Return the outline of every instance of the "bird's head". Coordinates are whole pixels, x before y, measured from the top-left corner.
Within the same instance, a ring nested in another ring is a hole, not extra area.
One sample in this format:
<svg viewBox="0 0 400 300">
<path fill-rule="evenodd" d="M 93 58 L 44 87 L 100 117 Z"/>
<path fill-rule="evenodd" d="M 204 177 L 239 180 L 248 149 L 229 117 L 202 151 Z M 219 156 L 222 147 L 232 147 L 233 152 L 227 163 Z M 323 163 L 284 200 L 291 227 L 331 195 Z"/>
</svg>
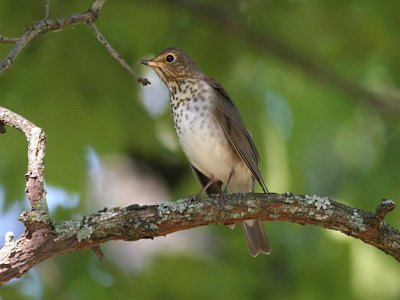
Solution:
<svg viewBox="0 0 400 300">
<path fill-rule="evenodd" d="M 190 78 L 194 78 L 201 75 L 201 72 L 191 57 L 179 48 L 167 48 L 155 56 L 153 59 L 140 61 L 140 63 L 150 67 L 155 70 L 159 77 L 168 85 L 172 82 L 180 82 L 186 79 Z"/>
</svg>

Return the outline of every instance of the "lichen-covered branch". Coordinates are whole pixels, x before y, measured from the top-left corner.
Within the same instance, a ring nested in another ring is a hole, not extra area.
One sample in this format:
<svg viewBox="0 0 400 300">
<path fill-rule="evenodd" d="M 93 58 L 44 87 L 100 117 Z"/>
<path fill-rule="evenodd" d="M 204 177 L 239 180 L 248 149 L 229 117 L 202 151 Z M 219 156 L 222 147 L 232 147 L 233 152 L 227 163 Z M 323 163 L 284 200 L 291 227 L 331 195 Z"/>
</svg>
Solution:
<svg viewBox="0 0 400 300">
<path fill-rule="evenodd" d="M 86 12 L 74 14 L 66 17 L 53 19 L 49 19 L 50 9 L 50 2 L 45 0 L 45 18 L 34 23 L 30 27 L 26 28 L 21 36 L 17 38 L 12 38 L 0 36 L 0 43 L 14 43 L 15 45 L 11 49 L 6 56 L 0 63 L 0 73 L 6 71 L 12 64 L 17 57 L 32 40 L 48 32 L 55 32 L 68 26 L 81 23 L 88 24 L 93 31 L 93 25 L 96 21 L 103 6 L 106 0 L 96 0 Z M 145 85 L 149 83 L 146 79 L 139 76 L 125 63 L 122 58 L 111 46 L 108 42 L 106 43 L 110 46 L 107 49 L 112 56 L 117 59 L 125 70 L 139 82 Z M 99 35 L 97 35 L 98 39 L 105 45 L 103 41 L 100 40 Z M 121 61 L 122 61 L 126 64 L 124 65 Z M 102 34 L 97 30 L 100 35 Z M 114 52 L 110 51 L 111 48 Z M 105 41 L 104 36 L 103 39 Z"/>
<path fill-rule="evenodd" d="M 8 242 L 0 251 L 0 285 L 11 279 L 22 275 L 31 268 L 42 261 L 51 257 L 89 248 L 95 247 L 110 240 L 121 240 L 134 241 L 142 239 L 151 239 L 178 231 L 211 224 L 229 224 L 249 219 L 256 218 L 267 221 L 288 221 L 303 225 L 307 224 L 338 231 L 374 246 L 400 261 L 400 231 L 390 226 L 382 220 L 382 216 L 394 207 L 394 202 L 390 200 L 383 200 L 376 212 L 368 212 L 339 203 L 325 197 L 295 195 L 290 193 L 284 194 L 269 194 L 232 194 L 225 197 L 218 197 L 199 200 L 191 198 L 148 206 L 133 205 L 123 208 L 106 209 L 86 216 L 82 216 L 54 225 L 54 230 L 48 231 L 41 229 L 34 232 L 30 235 L 25 234 L 15 241 Z"/>
<path fill-rule="evenodd" d="M 290 194 L 233 194 L 222 197 L 203 199 L 191 198 L 149 206 L 132 205 L 124 208 L 105 209 L 96 213 L 66 221 L 55 225 L 48 214 L 43 174 L 44 170 L 45 136 L 43 130 L 21 116 L 0 106 L 0 132 L 5 133 L 5 125 L 9 125 L 18 129 L 24 133 L 28 141 L 27 195 L 31 205 L 31 211 L 22 213 L 21 218 L 27 229 L 23 235 L 14 241 L 12 233 L 7 233 L 5 246 L 0 249 L 0 285 L 13 278 L 20 277 L 31 268 L 44 260 L 54 256 L 88 248 L 94 249 L 97 256 L 103 255 L 97 245 L 112 240 L 125 240 L 132 241 L 166 235 L 173 232 L 211 224 L 229 224 L 255 218 L 270 221 L 288 221 L 300 224 L 308 224 L 339 231 L 372 245 L 400 261 L 400 231 L 383 222 L 384 216 L 396 207 L 392 200 L 383 200 L 374 212 L 367 212 L 336 202 L 325 197 L 305 196 Z"/>
</svg>

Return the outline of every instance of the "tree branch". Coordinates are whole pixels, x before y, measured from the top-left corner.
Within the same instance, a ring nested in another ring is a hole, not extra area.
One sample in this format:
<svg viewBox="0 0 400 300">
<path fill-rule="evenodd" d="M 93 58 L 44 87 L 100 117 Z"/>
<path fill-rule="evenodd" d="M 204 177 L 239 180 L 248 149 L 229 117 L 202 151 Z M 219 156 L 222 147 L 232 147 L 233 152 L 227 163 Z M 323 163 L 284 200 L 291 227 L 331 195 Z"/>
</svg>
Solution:
<svg viewBox="0 0 400 300">
<path fill-rule="evenodd" d="M 0 132 L 5 132 L 5 125 L 13 126 L 24 133 L 28 141 L 28 155 L 27 192 L 31 207 L 31 212 L 24 212 L 20 218 L 28 230 L 14 242 L 13 233 L 7 232 L 5 245 L 0 250 L 0 285 L 13 278 L 20 277 L 31 268 L 44 260 L 54 256 L 88 248 L 92 248 L 98 256 L 103 257 L 98 245 L 111 240 L 123 240 L 132 241 L 163 236 L 173 232 L 211 224 L 230 224 L 249 219 L 257 219 L 271 221 L 288 221 L 304 225 L 308 224 L 339 231 L 372 245 L 400 261 L 400 232 L 383 221 L 386 214 L 395 208 L 393 200 L 383 200 L 374 212 L 367 212 L 336 202 L 325 197 L 295 195 L 290 193 L 282 194 L 234 194 L 200 200 L 195 197 L 156 205 L 146 206 L 133 205 L 123 208 L 105 209 L 96 213 L 55 224 L 54 225 L 48 214 L 43 175 L 44 163 L 45 136 L 43 130 L 21 116 L 0 106 Z"/>
<path fill-rule="evenodd" d="M 144 86 L 145 86 L 151 83 L 149 81 L 145 78 L 140 77 L 126 62 L 123 58 L 111 45 L 105 38 L 102 34 L 97 27 L 95 23 L 91 22 L 86 23 L 92 31 L 93 31 L 96 36 L 98 40 L 106 49 L 112 57 L 118 61 L 124 70 L 125 70 L 140 83 Z"/>
<path fill-rule="evenodd" d="M 81 216 L 55 225 L 52 231 L 39 230 L 30 234 L 26 233 L 15 241 L 10 242 L 0 250 L 0 285 L 13 278 L 19 277 L 31 268 L 42 261 L 51 257 L 89 248 L 95 247 L 110 240 L 118 240 L 135 241 L 141 239 L 151 239 L 178 231 L 211 224 L 229 224 L 255 218 L 268 221 L 288 221 L 303 225 L 308 224 L 338 231 L 374 246 L 400 261 L 400 231 L 392 227 L 383 221 L 379 213 L 363 211 L 334 201 L 325 197 L 295 195 L 290 193 L 284 194 L 274 194 L 232 194 L 222 197 L 203 199 L 199 201 L 191 198 L 148 206 L 133 205 L 123 208 L 105 209 L 96 213 L 85 216 Z M 394 207 L 394 202 L 386 199 L 379 207 Z"/>
<path fill-rule="evenodd" d="M 50 0 L 45 0 L 45 19 L 49 19 L 50 13 Z"/>
<path fill-rule="evenodd" d="M 89 21 L 95 21 L 101 8 L 105 1 L 106 0 L 96 0 L 95 4 L 97 3 L 96 9 L 93 9 L 94 5 L 87 11 L 81 14 L 74 14 L 70 16 L 59 19 L 52 20 L 47 18 L 36 22 L 29 27 L 25 29 L 22 35 L 16 42 L 14 47 L 10 51 L 3 61 L 0 62 L 0 73 L 8 69 L 12 64 L 15 59 L 30 42 L 34 39 L 41 35 L 50 31 L 56 31 L 73 24 L 81 23 L 85 23 Z"/>
<path fill-rule="evenodd" d="M 0 35 L 0 43 L 16 43 L 19 39 L 20 38 L 9 37 L 5 37 Z"/>
<path fill-rule="evenodd" d="M 0 107 L 0 132 L 6 133 L 5 132 L 4 124 L 11 126 L 23 132 L 27 139 L 28 143 L 28 169 L 26 175 L 26 193 L 31 207 L 31 211 L 28 215 L 27 211 L 21 215 L 21 220 L 30 226 L 35 225 L 35 229 L 38 225 L 47 227 L 50 221 L 46 199 L 46 191 L 44 185 L 44 179 L 43 175 L 44 171 L 44 167 L 45 147 L 46 139 L 44 131 L 23 117 L 3 107 Z"/>
<path fill-rule="evenodd" d="M 63 28 L 75 24 L 84 23 L 89 25 L 90 28 L 95 32 L 98 39 L 107 49 L 112 56 L 117 59 L 125 70 L 139 82 L 144 85 L 151 83 L 146 79 L 139 76 L 132 70 L 122 58 L 111 46 L 104 38 L 97 29 L 97 33 L 93 28 L 94 24 L 97 20 L 100 12 L 106 0 L 96 0 L 86 12 L 79 14 L 74 14 L 63 18 L 53 19 L 49 19 L 50 8 L 50 4 L 49 0 L 45 0 L 45 18 L 36 22 L 24 30 L 23 34 L 18 38 L 0 37 L 0 42 L 5 43 L 13 43 L 15 44 L 2 61 L 0 61 L 0 73 L 6 71 L 12 64 L 17 57 L 30 42 L 44 33 L 58 31 Z"/>
</svg>

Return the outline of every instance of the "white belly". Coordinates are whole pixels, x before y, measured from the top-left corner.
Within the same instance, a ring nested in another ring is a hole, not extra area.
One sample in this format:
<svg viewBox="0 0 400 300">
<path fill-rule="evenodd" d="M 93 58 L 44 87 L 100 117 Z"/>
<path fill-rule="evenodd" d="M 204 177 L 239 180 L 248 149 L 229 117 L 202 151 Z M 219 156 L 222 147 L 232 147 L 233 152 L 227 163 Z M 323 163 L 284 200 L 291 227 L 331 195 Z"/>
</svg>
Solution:
<svg viewBox="0 0 400 300">
<path fill-rule="evenodd" d="M 205 99 L 198 95 L 196 101 L 186 101 L 179 103 L 172 101 L 174 123 L 180 144 L 190 163 L 203 174 L 209 178 L 220 181 L 224 184 L 230 183 L 227 188 L 229 192 L 249 192 L 253 190 L 254 179 L 249 169 L 237 154 L 218 121 L 211 113 L 209 99 Z M 178 98 L 184 99 L 194 96 L 189 94 L 181 94 Z M 210 88 L 207 84 L 201 87 L 206 90 Z"/>
<path fill-rule="evenodd" d="M 191 164 L 209 178 L 213 177 L 215 179 L 226 183 L 232 170 L 233 159 L 231 146 L 221 127 L 209 116 L 200 118 L 200 114 L 193 112 L 188 112 L 188 118 L 182 118 L 180 122 L 181 131 L 178 134 L 179 141 L 185 154 L 188 158 Z"/>
</svg>

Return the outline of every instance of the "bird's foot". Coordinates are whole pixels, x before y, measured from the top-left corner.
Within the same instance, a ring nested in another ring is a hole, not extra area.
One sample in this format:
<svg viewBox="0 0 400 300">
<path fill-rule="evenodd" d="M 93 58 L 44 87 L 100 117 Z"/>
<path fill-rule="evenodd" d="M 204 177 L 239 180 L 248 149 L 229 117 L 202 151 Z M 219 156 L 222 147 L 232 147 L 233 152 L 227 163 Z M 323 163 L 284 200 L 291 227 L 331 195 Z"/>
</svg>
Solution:
<svg viewBox="0 0 400 300">
<path fill-rule="evenodd" d="M 218 199 L 218 213 L 221 223 L 224 223 L 223 218 L 224 220 L 224 213 L 226 202 L 226 193 L 222 192 L 221 193 L 213 195 L 211 195 L 217 199 Z"/>
<path fill-rule="evenodd" d="M 196 193 L 198 194 L 192 195 L 187 196 L 187 198 L 188 198 L 190 202 L 199 201 L 201 200 L 201 193 Z"/>
</svg>

